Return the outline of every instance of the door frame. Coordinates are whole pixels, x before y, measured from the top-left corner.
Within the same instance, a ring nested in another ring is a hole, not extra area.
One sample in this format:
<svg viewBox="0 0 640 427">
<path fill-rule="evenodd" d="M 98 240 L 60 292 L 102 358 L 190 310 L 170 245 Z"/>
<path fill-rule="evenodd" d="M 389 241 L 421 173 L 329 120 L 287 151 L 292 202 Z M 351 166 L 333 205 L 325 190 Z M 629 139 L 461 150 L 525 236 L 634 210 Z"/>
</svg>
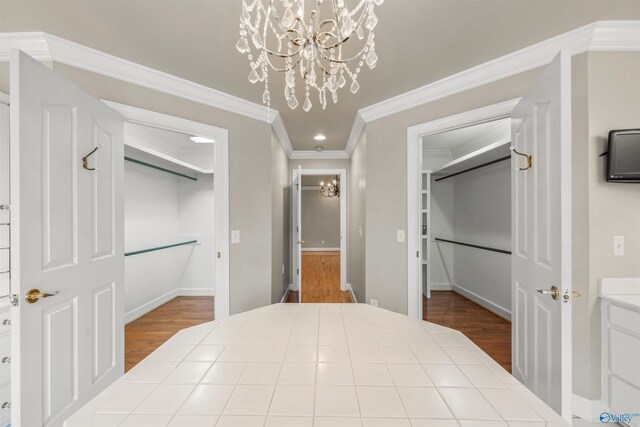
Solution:
<svg viewBox="0 0 640 427">
<path fill-rule="evenodd" d="M 350 287 L 347 283 L 347 262 L 348 264 L 347 249 L 348 224 L 347 209 L 348 186 L 346 169 L 306 169 L 298 168 L 292 170 L 291 187 L 292 191 L 291 206 L 291 231 L 290 235 L 291 261 L 291 275 L 292 279 L 291 290 L 302 291 L 297 286 L 296 268 L 300 268 L 300 266 L 296 266 L 297 252 L 297 233 L 295 229 L 295 224 L 294 215 L 297 196 L 293 197 L 296 193 L 294 186 L 295 180 L 304 176 L 340 175 L 341 184 L 340 205 L 340 286 L 341 291 L 350 291 Z M 301 292 L 299 297 L 301 300 Z"/>
<path fill-rule="evenodd" d="M 521 98 L 515 98 L 510 100 L 412 126 L 407 128 L 407 283 L 408 296 L 407 309 L 407 316 L 423 320 L 422 285 L 420 281 L 422 263 L 420 225 L 421 180 L 422 160 L 422 137 L 451 130 L 510 117 L 513 109 Z M 417 257 L 412 256 L 415 252 Z"/>
<path fill-rule="evenodd" d="M 110 107 L 122 114 L 126 122 L 133 123 L 176 132 L 208 137 L 214 139 L 214 231 L 214 251 L 218 257 L 216 267 L 216 279 L 214 285 L 214 320 L 221 320 L 229 317 L 229 192 L 228 145 L 228 130 L 226 129 L 156 112 L 114 102 L 102 100 Z"/>
</svg>

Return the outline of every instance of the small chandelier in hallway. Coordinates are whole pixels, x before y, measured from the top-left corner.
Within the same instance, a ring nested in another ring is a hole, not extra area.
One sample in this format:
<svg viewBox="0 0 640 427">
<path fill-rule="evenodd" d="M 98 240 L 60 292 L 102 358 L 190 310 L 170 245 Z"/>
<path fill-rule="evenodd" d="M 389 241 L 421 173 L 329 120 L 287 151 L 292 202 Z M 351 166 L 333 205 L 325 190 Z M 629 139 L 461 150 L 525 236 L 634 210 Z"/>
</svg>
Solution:
<svg viewBox="0 0 640 427">
<path fill-rule="evenodd" d="M 350 90 L 354 95 L 359 90 L 358 75 L 365 63 L 371 69 L 375 67 L 378 58 L 375 51 L 374 30 L 378 22 L 374 7 L 382 4 L 383 0 L 243 0 L 240 21 L 240 38 L 236 45 L 238 52 L 247 55 L 251 68 L 248 78 L 251 83 L 263 82 L 265 86 L 262 98 L 263 104 L 270 105 L 269 69 L 284 73 L 284 96 L 290 109 L 295 109 L 299 105 L 298 96 L 303 96 L 303 111 L 309 111 L 312 106 L 310 88 L 317 90 L 320 105 L 325 109 L 329 95 L 335 104 L 338 99 L 337 90 L 347 85 L 347 79 L 351 79 Z M 296 91 L 296 73 L 302 80 L 304 91 Z M 312 3 L 311 10 L 305 10 L 306 3 Z"/>
<path fill-rule="evenodd" d="M 336 197 L 340 197 L 340 176 L 336 175 L 331 183 L 330 181 L 325 187 L 325 182 L 321 182 L 321 187 L 320 192 L 322 196 L 331 198 Z"/>
</svg>

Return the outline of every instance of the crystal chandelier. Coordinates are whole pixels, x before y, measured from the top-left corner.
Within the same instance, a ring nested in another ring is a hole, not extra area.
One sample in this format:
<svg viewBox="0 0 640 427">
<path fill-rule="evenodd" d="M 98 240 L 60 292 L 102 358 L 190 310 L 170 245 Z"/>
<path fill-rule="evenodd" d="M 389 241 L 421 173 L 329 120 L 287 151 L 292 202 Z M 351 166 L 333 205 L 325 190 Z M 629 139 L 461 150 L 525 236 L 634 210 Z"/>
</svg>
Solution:
<svg viewBox="0 0 640 427">
<path fill-rule="evenodd" d="M 320 192 L 322 196 L 331 198 L 334 197 L 340 197 L 340 176 L 336 174 L 333 181 L 329 183 L 325 186 L 324 182 L 320 182 L 321 186 Z"/>
<path fill-rule="evenodd" d="M 295 109 L 299 104 L 296 88 L 297 78 L 304 84 L 303 111 L 309 111 L 312 106 L 311 88 L 316 89 L 321 107 L 326 108 L 328 95 L 335 104 L 338 99 L 338 89 L 343 88 L 350 79 L 350 90 L 354 95 L 359 89 L 358 76 L 364 64 L 373 69 L 377 62 L 373 30 L 379 21 L 373 9 L 385 0 L 243 0 L 240 22 L 240 38 L 235 47 L 239 52 L 248 56 L 251 68 L 248 78 L 251 83 L 263 82 L 265 87 L 262 98 L 263 104 L 270 105 L 271 95 L 269 89 L 269 69 L 284 73 L 285 81 L 284 96 L 290 109 Z M 315 6 L 308 14 L 305 10 L 305 2 Z"/>
</svg>

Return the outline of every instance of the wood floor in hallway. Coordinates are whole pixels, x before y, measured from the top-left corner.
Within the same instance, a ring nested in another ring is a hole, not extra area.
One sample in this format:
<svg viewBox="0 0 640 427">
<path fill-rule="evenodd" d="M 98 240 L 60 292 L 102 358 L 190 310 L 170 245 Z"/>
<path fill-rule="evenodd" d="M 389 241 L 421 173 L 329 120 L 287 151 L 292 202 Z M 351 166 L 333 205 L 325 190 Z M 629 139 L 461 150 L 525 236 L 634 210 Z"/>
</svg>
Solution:
<svg viewBox="0 0 640 427">
<path fill-rule="evenodd" d="M 186 328 L 214 320 L 214 296 L 196 296 L 192 297 L 182 296 L 171 300 L 129 324 L 125 328 L 125 372 L 128 371 L 180 330 Z"/>
<path fill-rule="evenodd" d="M 427 321 L 458 330 L 463 333 L 511 374 L 511 323 L 496 315 L 470 300 L 452 291 L 432 291 L 430 299 L 423 297 L 423 319 Z"/>
<path fill-rule="evenodd" d="M 305 251 L 302 255 L 302 303 L 351 303 L 353 302 L 349 292 L 340 290 L 340 252 Z M 298 292 L 290 292 L 286 302 L 298 302 Z"/>
</svg>

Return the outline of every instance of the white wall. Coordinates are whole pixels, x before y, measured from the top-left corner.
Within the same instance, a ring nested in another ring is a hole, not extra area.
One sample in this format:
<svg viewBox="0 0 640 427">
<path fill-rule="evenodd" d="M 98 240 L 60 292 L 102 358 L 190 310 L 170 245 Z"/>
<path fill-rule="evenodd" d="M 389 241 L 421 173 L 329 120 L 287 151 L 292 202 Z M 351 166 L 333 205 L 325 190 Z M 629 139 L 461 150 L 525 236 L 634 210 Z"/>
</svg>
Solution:
<svg viewBox="0 0 640 427">
<path fill-rule="evenodd" d="M 510 162 L 505 161 L 451 178 L 454 182 L 454 232 L 456 241 L 510 250 L 511 246 L 511 179 Z M 453 270 L 454 290 L 471 299 L 503 317 L 510 319 L 511 305 L 511 255 L 457 245 L 455 244 Z"/>
<path fill-rule="evenodd" d="M 125 304 L 126 322 L 131 321 L 178 295 L 212 295 L 215 288 L 215 264 L 213 242 L 213 177 L 200 175 L 198 181 L 189 180 L 129 162 L 125 162 L 125 252 L 139 250 L 197 239 L 202 244 L 183 246 L 125 257 Z"/>
<path fill-rule="evenodd" d="M 339 250 L 340 246 L 340 198 L 336 197 L 330 198 L 322 196 L 318 189 L 307 189 L 303 188 L 302 192 L 301 209 L 301 213 L 303 249 L 316 248 L 331 248 Z"/>
</svg>

